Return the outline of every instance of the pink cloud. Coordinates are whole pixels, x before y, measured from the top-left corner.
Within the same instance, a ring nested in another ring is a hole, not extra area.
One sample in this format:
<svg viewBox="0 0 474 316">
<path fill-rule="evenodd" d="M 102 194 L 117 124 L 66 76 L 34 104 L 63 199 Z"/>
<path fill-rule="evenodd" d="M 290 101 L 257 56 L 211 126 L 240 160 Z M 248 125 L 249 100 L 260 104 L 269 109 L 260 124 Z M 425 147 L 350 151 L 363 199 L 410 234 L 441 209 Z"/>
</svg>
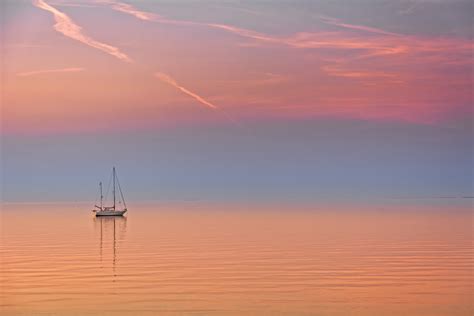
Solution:
<svg viewBox="0 0 474 316">
<path fill-rule="evenodd" d="M 84 71 L 84 68 L 74 67 L 70 67 L 70 68 L 50 69 L 40 70 L 25 72 L 17 73 L 17 76 L 23 77 L 52 73 L 62 73 L 79 72 Z"/>
<path fill-rule="evenodd" d="M 68 16 L 64 13 L 51 6 L 42 0 L 33 0 L 33 4 L 37 7 L 52 13 L 56 22 L 54 26 L 55 30 L 70 38 L 71 38 L 91 47 L 95 48 L 115 57 L 122 61 L 127 62 L 133 62 L 125 53 L 121 52 L 118 48 L 111 45 L 100 42 L 91 38 L 83 33 L 82 28 L 78 25 Z"/>
<path fill-rule="evenodd" d="M 390 32 L 377 28 L 364 26 L 362 25 L 358 25 L 350 24 L 342 22 L 338 19 L 324 16 L 320 16 L 320 18 L 324 23 L 337 26 L 348 29 L 363 31 L 371 33 L 375 33 L 384 35 L 395 36 L 403 36 L 401 35 L 396 33 Z"/>
<path fill-rule="evenodd" d="M 124 13 L 129 14 L 137 18 L 142 20 L 149 21 L 155 20 L 159 18 L 159 16 L 155 14 L 147 12 L 141 11 L 133 7 L 132 5 L 111 0 L 97 0 L 98 3 L 108 4 L 109 5 L 115 10 Z"/>
<path fill-rule="evenodd" d="M 219 99 L 213 97 L 212 102 L 183 86 L 170 76 L 160 72 L 153 74 L 156 78 L 170 85 L 208 108 L 219 109 L 213 102 L 230 105 L 235 104 L 238 113 L 248 112 L 257 115 L 276 115 L 279 111 L 289 116 L 334 115 L 372 119 L 393 119 L 424 122 L 436 121 L 453 103 L 473 102 L 464 91 L 469 85 L 465 75 L 473 64 L 472 52 L 474 45 L 468 40 L 457 38 L 432 38 L 399 34 L 372 27 L 347 23 L 335 18 L 321 17 L 323 23 L 335 26 L 335 31 L 300 32 L 288 35 L 274 35 L 220 23 L 211 23 L 169 19 L 157 14 L 140 10 L 130 4 L 112 0 L 96 0 L 95 4 L 105 4 L 115 11 L 129 15 L 142 21 L 173 25 L 206 28 L 224 32 L 231 38 L 234 34 L 241 43 L 244 38 L 247 45 L 293 48 L 296 53 L 292 58 L 311 58 L 314 69 L 314 75 L 304 70 L 295 74 L 291 74 L 292 69 L 284 69 L 285 77 L 271 75 L 280 71 L 275 64 L 261 71 L 270 75 L 266 78 L 257 78 L 253 76 L 242 78 L 237 75 L 219 86 Z M 97 42 L 83 35 L 81 29 L 66 16 L 40 0 L 35 3 L 42 3 L 41 8 L 53 13 L 56 21 L 55 29 L 65 35 L 106 52 L 126 62 L 128 58 L 120 58 L 116 50 L 101 49 Z M 285 89 L 272 89 L 268 87 L 285 81 Z M 342 93 L 341 100 L 335 101 L 333 97 Z M 292 104 L 315 104 L 299 107 Z M 262 105 L 257 109 L 252 102 Z M 313 84 L 315 78 L 318 82 Z"/>
<path fill-rule="evenodd" d="M 158 72 L 154 74 L 156 78 L 157 78 L 166 83 L 171 85 L 176 88 L 180 91 L 196 100 L 200 103 L 208 107 L 213 109 L 217 109 L 217 106 L 206 100 L 202 97 L 178 84 L 174 79 L 164 73 Z"/>
<path fill-rule="evenodd" d="M 388 73 L 371 71 L 361 70 L 350 70 L 338 67 L 339 66 L 323 66 L 321 69 L 331 76 L 335 76 L 353 78 L 395 78 L 396 75 Z"/>
</svg>

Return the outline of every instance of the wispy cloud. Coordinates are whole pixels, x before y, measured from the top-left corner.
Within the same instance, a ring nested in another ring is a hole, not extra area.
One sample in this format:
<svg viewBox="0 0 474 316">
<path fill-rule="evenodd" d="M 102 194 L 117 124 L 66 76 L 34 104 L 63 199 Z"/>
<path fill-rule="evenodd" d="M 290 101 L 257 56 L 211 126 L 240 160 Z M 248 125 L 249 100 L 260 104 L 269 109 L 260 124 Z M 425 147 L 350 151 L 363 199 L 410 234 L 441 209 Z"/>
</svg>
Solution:
<svg viewBox="0 0 474 316">
<path fill-rule="evenodd" d="M 139 19 L 158 23 L 207 27 L 217 29 L 262 43 L 281 45 L 303 49 L 322 49 L 344 51 L 351 51 L 353 58 L 365 58 L 387 56 L 398 56 L 406 54 L 423 54 L 428 52 L 431 56 L 435 54 L 440 55 L 450 55 L 454 52 L 461 51 L 472 51 L 473 44 L 462 40 L 440 38 L 436 39 L 423 38 L 391 32 L 379 28 L 347 23 L 336 18 L 318 15 L 319 19 L 324 23 L 341 27 L 342 31 L 322 32 L 300 32 L 284 37 L 267 34 L 226 24 L 197 22 L 182 20 L 167 19 L 157 14 L 140 10 L 129 4 L 125 4 L 116 0 L 95 0 L 101 3 L 108 4 L 115 10 L 132 15 Z M 365 31 L 374 35 L 369 37 L 353 32 L 348 32 L 347 30 Z"/>
<path fill-rule="evenodd" d="M 231 33 L 244 37 L 266 42 L 280 43 L 284 44 L 285 42 L 283 39 L 269 35 L 250 30 L 236 27 L 230 25 L 222 24 L 208 23 L 203 24 L 203 25 L 214 28 L 224 30 Z"/>
<path fill-rule="evenodd" d="M 83 33 L 82 28 L 78 25 L 68 16 L 42 0 L 33 0 L 33 4 L 37 7 L 52 13 L 56 22 L 54 26 L 55 30 L 59 32 L 68 37 L 83 43 L 87 45 L 100 50 L 119 59 L 120 60 L 126 62 L 133 62 L 125 53 L 121 52 L 118 48 L 111 45 L 100 42 L 91 38 Z"/>
<path fill-rule="evenodd" d="M 459 73 L 465 73 L 461 68 L 465 65 L 466 69 L 472 67 L 473 62 L 472 53 L 473 45 L 471 41 L 453 37 L 434 37 L 394 33 L 380 28 L 355 24 L 332 17 L 318 16 L 323 24 L 334 26 L 332 31 L 322 30 L 285 35 L 262 32 L 221 23 L 199 22 L 167 18 L 153 12 L 147 12 L 135 7 L 131 2 L 123 3 L 118 0 L 92 0 L 93 5 L 105 5 L 116 11 L 142 21 L 171 25 L 206 28 L 224 32 L 230 36 L 235 35 L 240 43 L 244 39 L 245 45 L 262 46 L 289 47 L 304 53 L 305 57 L 315 61 L 315 71 L 332 82 L 347 84 L 348 93 L 342 97 L 347 103 L 337 100 L 319 100 L 318 107 L 308 107 L 307 114 L 324 113 L 347 116 L 362 116 L 372 118 L 396 118 L 408 120 L 416 120 L 423 115 L 433 117 L 439 114 L 432 107 L 433 100 L 441 102 L 423 89 L 425 86 L 442 82 L 455 83 L 452 79 L 460 80 Z M 221 84 L 221 88 L 228 88 L 229 92 L 222 95 L 222 104 L 236 104 L 237 97 L 242 97 L 242 103 L 250 104 L 252 98 L 260 98 L 267 116 L 269 106 L 280 103 L 290 111 L 293 107 L 285 103 L 294 103 L 300 97 L 288 96 L 286 101 L 281 101 L 283 93 L 274 93 L 279 96 L 269 102 L 269 96 L 261 97 L 244 92 L 246 85 L 274 85 L 286 79 L 269 74 L 268 78 L 233 81 L 228 81 L 229 85 L 239 84 L 238 89 Z M 117 50 L 106 49 L 113 46 L 100 43 L 84 35 L 80 27 L 64 14 L 42 0 L 34 0 L 35 5 L 52 13 L 56 21 L 55 29 L 65 35 L 88 45 L 102 50 L 123 61 L 130 61 L 129 57 Z M 174 87 L 206 107 L 224 112 L 222 108 L 184 87 L 173 78 L 161 72 L 157 72 L 153 75 L 161 81 Z M 382 108 L 378 105 L 396 103 L 401 105 Z M 324 88 L 328 95 L 334 93 L 329 85 Z M 384 94 L 373 93 L 377 89 L 384 89 Z M 306 96 L 319 97 L 312 92 L 307 92 Z M 213 102 L 221 103 L 217 96 L 213 96 Z M 307 115 L 294 110 L 294 115 Z M 298 81 L 297 76 L 291 76 L 292 81 Z M 469 86 L 462 82 L 457 85 L 464 87 Z M 270 73 L 278 70 L 269 68 Z M 360 101 L 353 99 L 355 95 Z M 250 111 L 256 111 L 253 106 Z"/>
<path fill-rule="evenodd" d="M 68 37 L 105 52 L 125 62 L 133 62 L 127 55 L 123 53 L 117 48 L 113 46 L 99 42 L 83 34 L 81 27 L 75 23 L 73 21 L 70 17 L 50 5 L 43 0 L 33 0 L 34 5 L 44 10 L 51 12 L 54 16 L 56 23 L 54 27 L 57 31 Z M 96 3 L 104 3 L 112 6 L 112 8 L 118 11 L 132 15 L 137 18 L 143 20 L 155 20 L 160 18 L 159 16 L 151 13 L 139 11 L 130 5 L 110 0 L 97 0 Z M 178 84 L 172 77 L 160 72 L 158 72 L 154 75 L 161 80 L 175 87 L 182 92 L 190 96 L 202 104 L 213 109 L 217 109 L 217 106 L 211 103 L 195 93 Z M 52 70 L 38 71 L 20 74 L 18 75 L 25 76 L 50 72 L 71 71 L 75 71 L 70 69 L 64 70 Z"/>
<path fill-rule="evenodd" d="M 208 101 L 202 97 L 177 83 L 175 80 L 168 75 L 161 72 L 157 72 L 153 75 L 160 80 L 174 87 L 183 93 L 193 98 L 200 103 L 213 110 L 217 110 L 223 115 L 231 122 L 240 128 L 244 128 L 241 122 L 240 122 L 223 109 Z"/>
<path fill-rule="evenodd" d="M 22 77 L 32 76 L 37 75 L 52 73 L 60 73 L 79 72 L 84 71 L 84 68 L 74 67 L 70 67 L 70 68 L 50 69 L 40 70 L 25 72 L 18 73 L 15 75 Z"/>
<path fill-rule="evenodd" d="M 172 78 L 166 74 L 159 72 L 157 72 L 154 74 L 156 78 L 160 79 L 160 80 L 173 86 L 185 94 L 193 98 L 202 104 L 208 107 L 213 109 L 217 109 L 218 107 L 210 102 L 206 100 L 202 97 L 193 92 L 192 92 L 180 85 Z"/>
<path fill-rule="evenodd" d="M 319 16 L 320 20 L 327 24 L 338 26 L 343 28 L 367 32 L 372 33 L 387 35 L 394 36 L 402 36 L 399 34 L 383 30 L 378 28 L 370 27 L 362 25 L 358 25 L 345 23 L 335 18 L 324 16 Z"/>
<path fill-rule="evenodd" d="M 97 3 L 102 3 L 110 5 L 114 10 L 119 11 L 123 13 L 129 14 L 139 19 L 149 21 L 155 20 L 159 18 L 159 16 L 153 13 L 152 13 L 141 11 L 132 6 L 132 5 L 115 1 L 111 0 L 98 0 Z"/>
<path fill-rule="evenodd" d="M 130 5 L 114 0 L 96 0 L 100 3 L 109 5 L 113 9 L 134 16 L 139 19 L 143 20 L 166 24 L 197 26 L 206 27 L 220 30 L 263 43 L 281 45 L 304 49 L 322 49 L 365 50 L 365 56 L 372 56 L 387 55 L 403 53 L 407 48 L 394 42 L 388 42 L 382 41 L 376 38 L 370 39 L 359 37 L 349 36 L 340 32 L 302 32 L 294 34 L 288 37 L 280 37 L 234 26 L 225 24 L 196 22 L 184 20 L 178 20 L 168 19 L 154 13 L 142 11 Z M 381 35 L 399 35 L 378 29 L 357 25 L 345 24 L 334 18 L 320 17 L 326 23 L 338 25 L 342 27 L 367 31 Z"/>
<path fill-rule="evenodd" d="M 48 3 L 53 6 L 69 7 L 84 8 L 95 8 L 99 6 L 95 4 L 84 3 L 80 3 L 70 2 L 62 0 L 52 0 L 54 1 L 49 0 Z"/>
<path fill-rule="evenodd" d="M 390 73 L 372 71 L 362 70 L 351 70 L 345 69 L 335 65 L 331 66 L 323 66 L 321 69 L 329 75 L 334 76 L 352 78 L 395 78 L 396 76 Z"/>
</svg>

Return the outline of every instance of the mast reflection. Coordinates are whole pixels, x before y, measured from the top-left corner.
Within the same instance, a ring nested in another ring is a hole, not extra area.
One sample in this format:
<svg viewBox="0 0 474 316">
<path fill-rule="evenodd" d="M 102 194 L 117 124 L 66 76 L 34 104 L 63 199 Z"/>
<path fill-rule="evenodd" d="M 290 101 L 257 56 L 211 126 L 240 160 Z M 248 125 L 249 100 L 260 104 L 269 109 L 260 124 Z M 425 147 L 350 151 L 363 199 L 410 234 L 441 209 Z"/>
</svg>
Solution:
<svg viewBox="0 0 474 316">
<path fill-rule="evenodd" d="M 121 243 L 125 238 L 127 227 L 127 218 L 122 216 L 102 216 L 100 217 L 94 217 L 94 223 L 95 229 L 99 236 L 99 248 L 100 264 L 101 268 L 104 268 L 104 260 L 111 259 L 114 277 L 116 275 L 115 270 L 118 259 L 117 254 Z"/>
</svg>

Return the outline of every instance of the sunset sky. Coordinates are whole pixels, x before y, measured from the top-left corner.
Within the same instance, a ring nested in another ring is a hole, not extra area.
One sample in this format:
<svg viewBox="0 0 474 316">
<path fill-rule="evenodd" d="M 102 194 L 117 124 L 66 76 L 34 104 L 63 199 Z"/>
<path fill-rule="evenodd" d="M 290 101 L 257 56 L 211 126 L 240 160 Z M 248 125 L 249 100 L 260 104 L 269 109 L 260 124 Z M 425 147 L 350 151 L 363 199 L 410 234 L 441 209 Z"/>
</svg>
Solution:
<svg viewBox="0 0 474 316">
<path fill-rule="evenodd" d="M 96 183 L 107 178 L 110 167 L 116 164 L 124 187 L 131 200 L 177 199 L 360 199 L 410 197 L 460 197 L 473 195 L 473 92 L 473 54 L 472 1 L 405 0 L 401 1 L 222 1 L 9 0 L 1 2 L 2 50 L 2 201 L 90 200 L 95 197 Z"/>
</svg>

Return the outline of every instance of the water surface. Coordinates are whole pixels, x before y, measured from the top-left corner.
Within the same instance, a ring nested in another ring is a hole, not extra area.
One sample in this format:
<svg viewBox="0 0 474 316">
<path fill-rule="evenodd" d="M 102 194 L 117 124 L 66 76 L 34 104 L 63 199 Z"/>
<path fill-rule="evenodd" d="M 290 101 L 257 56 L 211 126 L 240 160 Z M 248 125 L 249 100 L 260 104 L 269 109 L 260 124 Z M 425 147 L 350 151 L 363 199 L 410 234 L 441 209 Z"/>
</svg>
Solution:
<svg viewBox="0 0 474 316">
<path fill-rule="evenodd" d="M 5 315 L 157 315 L 472 315 L 473 283 L 472 214 L 468 207 L 394 207 L 277 206 L 273 205 L 235 206 L 198 203 L 135 204 L 125 218 L 94 218 L 87 205 L 35 204 L 6 204 L 2 206 L 0 250 L 0 314 Z"/>
</svg>

